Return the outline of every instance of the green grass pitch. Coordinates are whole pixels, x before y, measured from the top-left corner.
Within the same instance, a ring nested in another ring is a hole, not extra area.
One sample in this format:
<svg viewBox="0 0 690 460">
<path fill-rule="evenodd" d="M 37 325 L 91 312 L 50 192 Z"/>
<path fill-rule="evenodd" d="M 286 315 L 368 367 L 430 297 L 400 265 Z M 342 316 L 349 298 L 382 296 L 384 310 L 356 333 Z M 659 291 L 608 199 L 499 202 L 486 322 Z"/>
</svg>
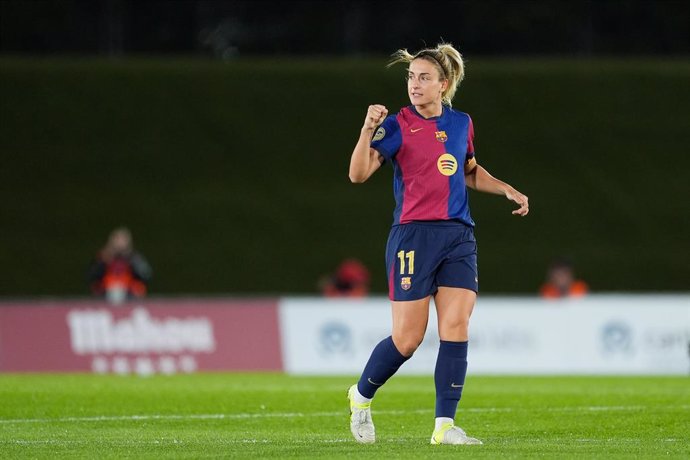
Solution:
<svg viewBox="0 0 690 460">
<path fill-rule="evenodd" d="M 484 446 L 430 446 L 429 441 L 433 424 L 434 387 L 432 377 L 395 376 L 379 393 L 371 408 L 379 439 L 375 445 L 358 445 L 350 438 L 346 392 L 354 377 L 295 377 L 278 374 L 226 374 L 154 376 L 148 378 L 90 375 L 0 375 L 0 458 L 219 458 L 309 457 L 332 458 L 358 457 L 365 458 L 522 458 L 531 457 L 554 458 L 690 458 L 690 381 L 685 377 L 468 377 L 457 423 L 470 434 L 484 440 Z"/>
</svg>

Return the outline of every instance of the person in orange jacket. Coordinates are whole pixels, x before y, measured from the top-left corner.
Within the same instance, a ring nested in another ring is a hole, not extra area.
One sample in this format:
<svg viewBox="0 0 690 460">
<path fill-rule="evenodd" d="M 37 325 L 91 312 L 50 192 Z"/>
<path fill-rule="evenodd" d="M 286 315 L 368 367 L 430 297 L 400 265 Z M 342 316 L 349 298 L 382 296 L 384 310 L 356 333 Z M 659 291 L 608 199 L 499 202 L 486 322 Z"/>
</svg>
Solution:
<svg viewBox="0 0 690 460">
<path fill-rule="evenodd" d="M 574 271 L 572 264 L 568 259 L 560 258 L 555 260 L 551 263 L 547 272 L 547 277 L 546 281 L 540 288 L 540 293 L 543 298 L 555 299 L 555 298 L 578 297 L 584 296 L 589 292 L 589 288 L 586 282 L 575 278 Z"/>
<path fill-rule="evenodd" d="M 145 297 L 147 290 L 147 286 L 152 276 L 152 271 L 150 265 L 142 255 L 133 248 L 131 231 L 124 227 L 120 227 L 112 231 L 105 246 L 97 255 L 88 270 L 88 279 L 92 293 L 97 296 L 105 297 L 110 303 L 119 304 L 127 300 Z"/>
</svg>

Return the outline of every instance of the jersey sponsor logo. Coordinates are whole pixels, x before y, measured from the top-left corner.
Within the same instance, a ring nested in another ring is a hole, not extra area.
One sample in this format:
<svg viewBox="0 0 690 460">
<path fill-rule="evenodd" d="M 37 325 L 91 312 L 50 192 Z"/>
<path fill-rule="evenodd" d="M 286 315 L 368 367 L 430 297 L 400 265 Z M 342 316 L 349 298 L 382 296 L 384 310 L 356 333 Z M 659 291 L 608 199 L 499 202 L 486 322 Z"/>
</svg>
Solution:
<svg viewBox="0 0 690 460">
<path fill-rule="evenodd" d="M 413 133 L 415 133 L 423 129 L 423 127 L 415 129 L 410 128 L 410 132 Z"/>
<path fill-rule="evenodd" d="M 406 291 L 410 289 L 412 284 L 411 277 L 402 277 L 401 280 L 401 288 Z"/>
<path fill-rule="evenodd" d="M 445 131 L 436 131 L 435 134 L 436 140 L 440 142 L 445 143 L 448 139 L 448 137 Z"/>
<path fill-rule="evenodd" d="M 451 176 L 455 174 L 458 168 L 458 163 L 455 157 L 451 154 L 445 153 L 438 158 L 437 162 L 437 166 L 440 173 L 445 176 Z"/>
<path fill-rule="evenodd" d="M 385 137 L 386 133 L 385 129 L 383 127 L 379 127 L 375 134 L 373 138 L 373 141 L 377 141 L 381 140 Z"/>
</svg>

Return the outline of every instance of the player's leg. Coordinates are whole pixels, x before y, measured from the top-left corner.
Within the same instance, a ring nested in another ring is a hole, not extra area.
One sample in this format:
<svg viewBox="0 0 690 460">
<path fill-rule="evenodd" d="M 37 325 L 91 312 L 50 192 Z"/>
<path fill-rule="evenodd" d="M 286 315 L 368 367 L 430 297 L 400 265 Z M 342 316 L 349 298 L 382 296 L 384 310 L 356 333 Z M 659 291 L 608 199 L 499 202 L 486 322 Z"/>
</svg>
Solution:
<svg viewBox="0 0 690 460">
<path fill-rule="evenodd" d="M 435 429 L 431 440 L 432 444 L 481 444 L 478 440 L 468 437 L 454 422 L 458 404 L 462 394 L 467 370 L 468 334 L 469 320 L 475 305 L 478 288 L 478 281 L 476 251 L 476 243 L 470 231 L 461 237 L 462 243 L 452 245 L 446 262 L 440 267 L 437 275 L 438 291 L 434 297 L 437 311 L 440 343 L 435 372 L 436 400 L 436 414 Z"/>
<path fill-rule="evenodd" d="M 374 349 L 365 367 L 357 386 L 358 392 L 366 398 L 372 399 L 375 393 L 398 369 L 406 360 L 410 358 L 422 341 L 427 327 L 430 296 L 423 299 L 412 301 L 392 301 L 392 314 L 393 320 L 392 335 L 382 340 Z"/>
<path fill-rule="evenodd" d="M 435 270 L 438 265 L 431 251 L 427 250 L 427 241 L 432 240 L 429 235 L 429 229 L 424 225 L 408 224 L 394 227 L 391 231 L 386 248 L 386 261 L 389 289 L 389 297 L 392 302 L 392 335 L 381 341 L 374 349 L 357 386 L 358 393 L 365 398 L 371 399 L 379 387 L 383 385 L 414 352 L 422 341 L 427 327 L 430 296 L 436 289 L 434 284 Z"/>
<path fill-rule="evenodd" d="M 465 382 L 467 369 L 468 329 L 469 321 L 476 299 L 476 293 L 471 290 L 462 288 L 440 287 L 435 297 L 438 319 L 439 335 L 441 339 L 435 372 L 436 400 L 436 410 L 435 429 L 431 440 L 432 444 L 482 444 L 479 440 L 467 436 L 461 428 L 455 426 L 455 415 Z"/>
<path fill-rule="evenodd" d="M 397 371 L 403 363 L 409 359 L 422 341 L 427 327 L 430 297 L 414 301 L 392 301 L 393 322 L 392 335 L 379 342 L 373 351 L 362 373 L 359 381 L 349 389 L 351 432 L 357 442 L 370 443 L 375 441 L 375 430 L 371 416 L 370 409 L 371 402 L 377 390 L 389 380 Z"/>
<path fill-rule="evenodd" d="M 470 290 L 461 288 L 440 287 L 435 299 L 437 311 L 440 342 L 435 374 L 437 396 L 436 405 L 436 417 L 454 419 L 458 403 L 461 397 L 467 369 L 468 331 L 469 320 L 476 300 L 476 293 Z"/>
<path fill-rule="evenodd" d="M 357 384 L 352 386 L 349 391 L 351 414 L 351 431 L 358 442 L 374 442 L 375 437 L 373 424 L 370 413 L 370 403 L 376 392 L 400 367 L 414 352 L 422 341 L 427 327 L 430 295 L 435 289 L 433 271 L 435 264 L 423 256 L 425 252 L 423 246 L 425 230 L 414 224 L 393 227 L 388 241 L 386 255 L 387 272 L 389 276 L 389 296 L 392 301 L 392 312 L 393 318 L 392 335 L 384 339 L 374 348 Z"/>
</svg>

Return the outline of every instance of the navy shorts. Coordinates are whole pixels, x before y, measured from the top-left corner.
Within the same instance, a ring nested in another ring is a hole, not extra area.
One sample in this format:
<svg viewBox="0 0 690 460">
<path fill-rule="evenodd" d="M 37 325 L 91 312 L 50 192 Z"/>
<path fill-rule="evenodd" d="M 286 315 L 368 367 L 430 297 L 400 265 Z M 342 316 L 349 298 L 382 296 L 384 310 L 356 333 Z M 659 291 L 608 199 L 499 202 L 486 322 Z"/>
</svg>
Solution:
<svg viewBox="0 0 690 460">
<path fill-rule="evenodd" d="M 478 292 L 477 247 L 472 227 L 453 221 L 432 221 L 428 222 L 415 222 L 393 226 L 389 236 L 386 252 L 386 263 L 389 287 L 389 299 L 397 301 L 408 301 L 421 299 L 436 293 L 439 286 L 463 288 Z"/>
</svg>

